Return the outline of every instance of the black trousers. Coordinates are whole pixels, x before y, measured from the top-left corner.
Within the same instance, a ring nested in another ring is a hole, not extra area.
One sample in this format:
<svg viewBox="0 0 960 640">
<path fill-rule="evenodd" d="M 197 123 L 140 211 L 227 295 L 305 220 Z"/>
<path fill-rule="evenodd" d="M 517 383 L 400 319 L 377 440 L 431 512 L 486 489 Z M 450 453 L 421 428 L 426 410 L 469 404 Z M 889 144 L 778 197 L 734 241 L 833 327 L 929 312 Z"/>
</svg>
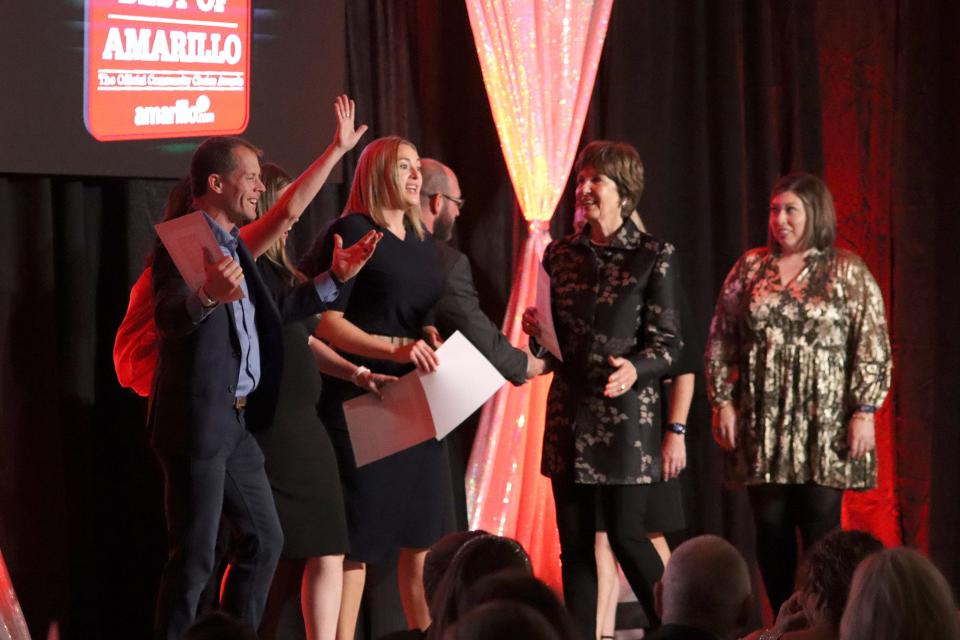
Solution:
<svg viewBox="0 0 960 640">
<path fill-rule="evenodd" d="M 264 468 L 264 457 L 256 441 L 243 426 L 242 416 L 238 415 L 236 434 L 214 457 L 201 459 L 178 455 L 158 454 L 165 476 L 165 501 L 169 554 L 161 579 L 156 612 L 155 637 L 162 640 L 177 640 L 195 619 L 201 595 L 214 570 L 215 550 L 222 513 L 237 536 L 232 547 L 231 565 L 219 607 L 255 629 L 259 626 L 271 582 L 283 546 L 283 537 L 271 489 Z"/>
<path fill-rule="evenodd" d="M 648 538 L 644 522 L 650 485 L 579 485 L 570 480 L 553 478 L 552 483 L 560 541 L 564 600 L 584 640 L 594 640 L 596 631 L 597 587 L 597 573 L 594 547 L 598 506 L 602 514 L 612 549 L 628 581 L 654 627 L 659 625 L 654 606 L 653 587 L 663 574 L 663 564 Z"/>
<path fill-rule="evenodd" d="M 797 539 L 798 530 L 804 552 L 827 533 L 839 527 L 843 490 L 808 483 L 804 484 L 768 484 L 749 486 L 748 491 L 755 524 L 759 567 L 774 616 L 793 592 L 799 553 Z"/>
</svg>

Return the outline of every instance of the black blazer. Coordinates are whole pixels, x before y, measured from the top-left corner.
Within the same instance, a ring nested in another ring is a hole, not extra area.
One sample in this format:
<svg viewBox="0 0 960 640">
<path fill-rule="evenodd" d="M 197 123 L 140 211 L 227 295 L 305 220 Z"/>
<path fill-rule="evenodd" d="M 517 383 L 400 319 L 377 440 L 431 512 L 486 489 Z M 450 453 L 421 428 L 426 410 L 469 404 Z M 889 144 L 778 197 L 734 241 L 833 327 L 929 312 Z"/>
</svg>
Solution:
<svg viewBox="0 0 960 640">
<path fill-rule="evenodd" d="M 240 365 L 240 346 L 230 305 L 220 304 L 199 324 L 194 325 L 186 311 L 185 299 L 192 294 L 163 245 L 157 242 L 153 266 L 154 312 L 160 338 L 159 357 L 148 414 L 148 426 L 155 449 L 167 453 L 205 457 L 214 456 L 228 438 L 236 437 L 237 423 L 233 406 Z M 250 254 L 241 239 L 237 251 L 255 313 L 255 322 L 260 346 L 261 374 L 258 386 L 248 399 L 245 420 L 248 429 L 254 431 L 269 428 L 276 403 L 283 364 L 281 324 L 324 311 L 327 307 L 320 299 L 311 280 L 274 297 L 268 290 Z"/>
<path fill-rule="evenodd" d="M 442 242 L 436 241 L 436 245 L 444 286 L 444 290 L 434 309 L 435 322 L 440 333 L 445 338 L 459 330 L 494 366 L 501 374 L 515 385 L 521 385 L 526 381 L 527 361 L 526 354 L 512 345 L 480 308 L 468 258 L 462 253 Z"/>
</svg>

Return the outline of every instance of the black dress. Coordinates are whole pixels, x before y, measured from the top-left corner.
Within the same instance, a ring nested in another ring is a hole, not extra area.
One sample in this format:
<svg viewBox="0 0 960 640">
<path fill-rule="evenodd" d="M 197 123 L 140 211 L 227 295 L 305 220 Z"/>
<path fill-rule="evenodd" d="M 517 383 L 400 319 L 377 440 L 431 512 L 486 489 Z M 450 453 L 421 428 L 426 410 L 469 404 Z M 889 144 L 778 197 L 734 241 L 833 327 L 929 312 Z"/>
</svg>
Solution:
<svg viewBox="0 0 960 640">
<path fill-rule="evenodd" d="M 686 521 L 680 479 L 676 478 L 652 484 L 648 499 L 645 520 L 648 531 L 661 533 L 683 530 L 686 526 Z M 699 374 L 702 370 L 702 357 L 703 349 L 697 337 L 698 333 L 694 331 L 692 317 L 683 287 L 678 287 L 676 297 L 681 322 L 680 324 L 683 337 L 683 345 L 670 377 L 675 377 L 688 373 Z M 662 408 L 663 414 L 663 429 L 661 437 L 665 435 L 668 422 L 669 400 L 669 387 L 661 381 L 661 396 L 664 400 Z"/>
<path fill-rule="evenodd" d="M 337 454 L 345 500 L 350 543 L 349 559 L 361 562 L 378 563 L 389 560 L 399 548 L 426 548 L 454 527 L 450 474 L 445 445 L 432 439 L 381 460 L 360 467 L 356 467 L 341 403 L 363 393 L 357 386 L 325 376 L 321 398 L 321 416 L 328 429 Z M 334 233 L 342 237 L 344 246 L 350 246 L 373 228 L 385 233 L 372 257 L 356 277 L 343 285 L 340 298 L 330 305 L 330 309 L 344 312 L 344 318 L 369 334 L 420 339 L 423 325 L 432 324 L 431 311 L 443 289 L 436 249 L 429 234 L 421 241 L 408 223 L 405 239 L 401 240 L 363 214 L 350 214 L 333 222 L 321 244 L 305 258 L 301 269 L 308 275 L 315 275 L 331 262 Z M 347 358 L 376 372 L 401 376 L 413 370 L 413 365 L 363 358 L 353 354 L 344 354 Z"/>
<path fill-rule="evenodd" d="M 330 439 L 317 414 L 315 403 L 321 388 L 320 375 L 308 345 L 309 338 L 315 319 L 285 324 L 282 330 L 284 364 L 277 407 L 271 428 L 255 434 L 264 454 L 266 471 L 274 495 L 284 537 L 283 558 L 304 558 L 345 553 L 348 549 L 344 504 L 335 455 Z M 274 293 L 288 286 L 278 268 L 262 257 L 257 263 L 268 288 Z"/>
</svg>

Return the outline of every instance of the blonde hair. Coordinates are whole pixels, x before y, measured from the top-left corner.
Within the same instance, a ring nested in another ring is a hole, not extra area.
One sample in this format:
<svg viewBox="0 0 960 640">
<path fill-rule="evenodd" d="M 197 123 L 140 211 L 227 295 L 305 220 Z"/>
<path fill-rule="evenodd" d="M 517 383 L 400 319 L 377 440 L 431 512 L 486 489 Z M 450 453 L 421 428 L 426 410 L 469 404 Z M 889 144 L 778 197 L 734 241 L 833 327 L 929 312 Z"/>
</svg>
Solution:
<svg viewBox="0 0 960 640">
<path fill-rule="evenodd" d="M 350 193 L 342 215 L 353 213 L 363 213 L 369 215 L 375 223 L 382 227 L 386 227 L 386 220 L 383 214 L 384 210 L 403 210 L 404 216 L 411 225 L 420 239 L 424 237 L 419 205 L 411 205 L 405 201 L 397 165 L 400 145 L 408 145 L 416 151 L 416 147 L 409 141 L 398 136 L 387 136 L 373 141 L 366 146 L 360 156 L 355 171 Z"/>
<path fill-rule="evenodd" d="M 960 636 L 960 623 L 951 590 L 944 577 L 932 563 L 916 551 L 902 547 L 879 552 L 865 559 L 855 572 L 848 602 L 840 623 L 840 640 L 957 640 Z"/>
<path fill-rule="evenodd" d="M 257 204 L 257 218 L 259 218 L 272 208 L 280 198 L 282 190 L 292 183 L 291 177 L 278 165 L 270 163 L 264 163 L 261 167 L 261 180 L 264 185 L 265 189 Z M 290 284 L 305 280 L 304 276 L 294 267 L 286 251 L 286 244 L 281 237 L 263 252 L 263 256 L 275 267 L 280 271 Z"/>
</svg>

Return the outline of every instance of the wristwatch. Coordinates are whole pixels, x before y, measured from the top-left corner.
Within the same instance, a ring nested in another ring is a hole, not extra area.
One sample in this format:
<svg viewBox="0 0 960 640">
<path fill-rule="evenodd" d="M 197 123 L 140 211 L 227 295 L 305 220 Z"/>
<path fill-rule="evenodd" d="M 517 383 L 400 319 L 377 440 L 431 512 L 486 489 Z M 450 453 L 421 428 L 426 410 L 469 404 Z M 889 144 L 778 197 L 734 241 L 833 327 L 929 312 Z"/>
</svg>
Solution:
<svg viewBox="0 0 960 640">
<path fill-rule="evenodd" d="M 677 422 L 668 424 L 666 428 L 670 432 L 680 435 L 684 435 L 686 432 L 686 426 L 682 423 Z"/>
<path fill-rule="evenodd" d="M 217 305 L 217 301 L 211 298 L 206 292 L 202 285 L 198 288 L 197 293 L 201 306 L 207 309 L 215 307 Z"/>
</svg>

